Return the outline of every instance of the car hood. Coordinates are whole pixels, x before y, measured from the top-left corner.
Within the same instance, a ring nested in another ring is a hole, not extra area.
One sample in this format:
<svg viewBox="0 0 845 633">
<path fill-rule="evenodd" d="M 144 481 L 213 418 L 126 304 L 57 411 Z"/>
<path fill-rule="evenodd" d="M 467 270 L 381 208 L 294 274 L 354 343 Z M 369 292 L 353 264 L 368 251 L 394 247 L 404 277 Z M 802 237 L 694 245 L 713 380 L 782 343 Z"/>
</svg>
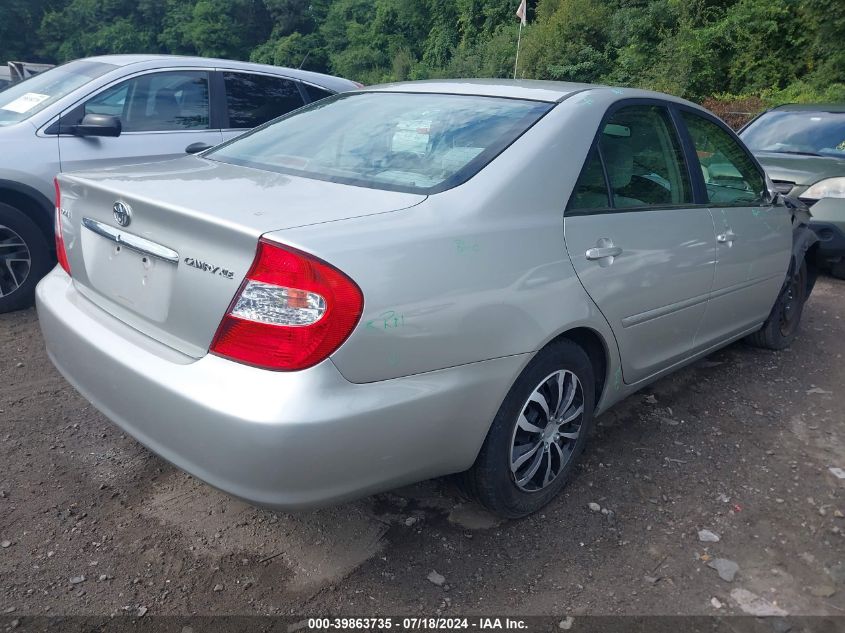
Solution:
<svg viewBox="0 0 845 633">
<path fill-rule="evenodd" d="M 293 176 L 219 162 L 195 156 L 186 156 L 175 160 L 70 173 L 69 177 L 82 179 L 90 185 L 110 194 L 116 199 L 122 196 L 147 204 L 160 205 L 185 214 L 210 216 L 222 223 L 259 233 L 394 211 L 416 205 L 426 199 L 425 195 L 380 190 Z"/>
<path fill-rule="evenodd" d="M 791 182 L 801 186 L 808 186 L 826 178 L 845 176 L 845 159 L 830 157 L 788 154 L 773 152 L 755 152 L 755 156 L 773 180 Z"/>
</svg>

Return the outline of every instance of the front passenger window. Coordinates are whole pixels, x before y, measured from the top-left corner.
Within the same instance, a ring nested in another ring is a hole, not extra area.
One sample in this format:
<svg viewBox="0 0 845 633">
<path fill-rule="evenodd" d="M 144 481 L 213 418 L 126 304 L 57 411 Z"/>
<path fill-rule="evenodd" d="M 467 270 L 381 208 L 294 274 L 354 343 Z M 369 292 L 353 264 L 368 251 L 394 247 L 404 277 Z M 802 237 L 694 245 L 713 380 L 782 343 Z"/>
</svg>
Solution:
<svg viewBox="0 0 845 633">
<path fill-rule="evenodd" d="M 106 89 L 69 114 L 67 118 L 70 123 L 79 123 L 86 113 L 106 114 L 120 117 L 123 132 L 192 130 L 209 128 L 209 103 L 208 74 L 203 71 L 167 71 L 137 76 Z"/>
<path fill-rule="evenodd" d="M 128 83 L 125 82 L 106 90 L 89 100 L 84 107 L 84 114 L 97 114 L 110 115 L 123 118 L 124 114 L 124 108 L 126 104 L 126 98 L 128 91 Z"/>
<path fill-rule="evenodd" d="M 682 115 L 693 141 L 704 179 L 709 202 L 726 206 L 750 206 L 762 204 L 765 187 L 764 178 L 748 155 L 732 136 L 716 124 L 702 117 L 683 110 Z"/>
</svg>

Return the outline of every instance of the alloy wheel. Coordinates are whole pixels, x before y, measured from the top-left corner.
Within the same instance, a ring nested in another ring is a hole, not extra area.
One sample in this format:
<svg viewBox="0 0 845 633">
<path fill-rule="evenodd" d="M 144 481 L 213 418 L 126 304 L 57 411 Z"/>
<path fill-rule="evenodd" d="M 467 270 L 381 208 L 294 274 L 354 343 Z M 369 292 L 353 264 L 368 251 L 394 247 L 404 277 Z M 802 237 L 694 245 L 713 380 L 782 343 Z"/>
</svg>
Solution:
<svg viewBox="0 0 845 633">
<path fill-rule="evenodd" d="M 577 376 L 569 370 L 559 370 L 549 375 L 537 386 L 523 406 L 514 429 L 511 445 L 510 466 L 514 483 L 523 491 L 534 492 L 544 489 L 554 482 L 570 461 L 582 429 L 584 410 L 583 388 Z"/>
<path fill-rule="evenodd" d="M 17 290 L 25 283 L 31 268 L 31 257 L 29 249 L 23 239 L 13 229 L 0 224 L 0 297 L 7 297 Z"/>
</svg>

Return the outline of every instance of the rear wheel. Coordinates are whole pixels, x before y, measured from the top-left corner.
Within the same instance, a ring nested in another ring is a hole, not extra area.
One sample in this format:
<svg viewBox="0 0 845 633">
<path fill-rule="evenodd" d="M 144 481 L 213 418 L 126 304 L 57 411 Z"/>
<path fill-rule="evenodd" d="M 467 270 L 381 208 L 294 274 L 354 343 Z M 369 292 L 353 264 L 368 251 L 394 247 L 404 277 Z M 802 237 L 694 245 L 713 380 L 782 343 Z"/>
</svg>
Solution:
<svg viewBox="0 0 845 633">
<path fill-rule="evenodd" d="M 43 234 L 34 222 L 16 208 L 0 203 L 0 314 L 27 307 L 33 304 L 35 287 L 37 283 L 49 269 L 52 262 L 50 250 Z"/>
<path fill-rule="evenodd" d="M 747 341 L 754 346 L 774 350 L 780 350 L 789 346 L 797 335 L 799 327 L 807 292 L 807 277 L 808 273 L 806 262 L 802 260 L 797 270 L 791 269 L 790 276 L 777 299 L 770 315 L 760 330 L 748 336 Z"/>
<path fill-rule="evenodd" d="M 838 261 L 832 265 L 830 270 L 832 275 L 833 276 L 839 279 L 845 279 L 845 258 Z"/>
<path fill-rule="evenodd" d="M 495 418 L 475 464 L 465 475 L 467 488 L 483 505 L 496 514 L 509 518 L 518 518 L 539 510 L 555 497 L 564 487 L 585 444 L 591 427 L 595 399 L 593 371 L 588 356 L 579 346 L 569 341 L 560 341 L 543 350 L 524 370 L 508 393 Z"/>
</svg>

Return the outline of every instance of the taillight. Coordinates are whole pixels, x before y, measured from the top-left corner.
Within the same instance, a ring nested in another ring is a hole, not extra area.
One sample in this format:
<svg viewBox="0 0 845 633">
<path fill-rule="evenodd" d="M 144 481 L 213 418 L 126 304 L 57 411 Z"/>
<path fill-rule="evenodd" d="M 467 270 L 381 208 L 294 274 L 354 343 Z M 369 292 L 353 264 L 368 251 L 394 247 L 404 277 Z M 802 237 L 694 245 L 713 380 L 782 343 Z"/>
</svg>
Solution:
<svg viewBox="0 0 845 633">
<path fill-rule="evenodd" d="M 317 364 L 334 352 L 349 336 L 360 318 L 363 307 L 363 296 L 358 286 L 342 272 L 322 260 L 292 248 L 261 238 L 254 262 L 216 333 L 210 348 L 211 353 L 240 362 L 267 369 L 286 371 L 301 370 Z"/>
<path fill-rule="evenodd" d="M 58 180 L 54 177 L 55 197 L 55 223 L 54 232 L 55 236 L 56 256 L 60 265 L 69 276 L 71 273 L 70 267 L 64 242 L 62 230 L 61 211 L 61 194 Z"/>
</svg>

